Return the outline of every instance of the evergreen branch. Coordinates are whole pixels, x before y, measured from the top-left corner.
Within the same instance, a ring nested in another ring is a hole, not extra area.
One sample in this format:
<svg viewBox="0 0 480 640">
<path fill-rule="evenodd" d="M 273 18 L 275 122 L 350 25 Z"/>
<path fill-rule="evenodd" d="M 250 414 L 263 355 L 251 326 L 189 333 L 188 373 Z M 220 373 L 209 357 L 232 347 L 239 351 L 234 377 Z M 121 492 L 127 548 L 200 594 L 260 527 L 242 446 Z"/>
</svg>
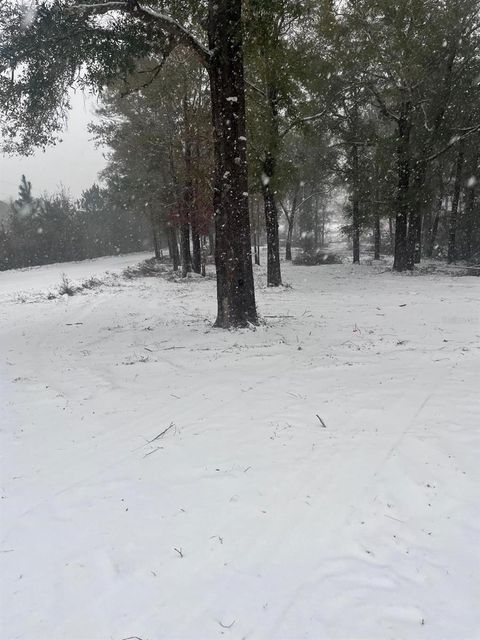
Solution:
<svg viewBox="0 0 480 640">
<path fill-rule="evenodd" d="M 201 42 L 196 36 L 175 19 L 168 15 L 157 11 L 147 6 L 142 5 L 135 0 L 113 0 L 111 1 L 76 5 L 71 9 L 85 11 L 94 14 L 103 14 L 116 10 L 130 13 L 148 23 L 152 21 L 156 23 L 179 42 L 195 52 L 198 56 L 203 64 L 208 68 L 211 57 L 211 52 Z"/>
</svg>

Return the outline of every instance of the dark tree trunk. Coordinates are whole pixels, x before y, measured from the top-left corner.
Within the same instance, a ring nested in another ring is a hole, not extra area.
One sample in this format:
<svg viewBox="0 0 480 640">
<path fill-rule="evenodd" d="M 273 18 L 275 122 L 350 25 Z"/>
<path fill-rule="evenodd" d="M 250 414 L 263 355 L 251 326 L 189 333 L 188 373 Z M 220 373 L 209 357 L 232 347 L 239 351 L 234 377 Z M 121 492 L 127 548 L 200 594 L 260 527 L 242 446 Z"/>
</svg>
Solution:
<svg viewBox="0 0 480 640">
<path fill-rule="evenodd" d="M 410 107 L 409 103 L 405 103 L 403 113 L 398 122 L 397 161 L 398 180 L 397 191 L 397 206 L 395 226 L 395 249 L 393 270 L 401 272 L 408 268 L 407 229 L 409 206 L 410 160 L 410 151 L 409 147 L 410 129 L 409 117 Z"/>
<path fill-rule="evenodd" d="M 159 235 L 158 220 L 152 210 L 150 216 L 150 220 L 151 224 L 154 253 L 156 260 L 160 260 L 162 256 L 161 253 L 161 249 Z"/>
<path fill-rule="evenodd" d="M 391 215 L 390 215 L 388 220 L 389 226 L 389 238 L 390 250 L 391 254 L 394 254 L 394 230 L 393 219 Z"/>
<path fill-rule="evenodd" d="M 256 214 L 255 225 L 254 251 L 254 256 L 255 264 L 259 266 L 261 265 L 260 256 L 261 230 L 260 223 L 260 208 L 257 202 L 255 209 Z"/>
<path fill-rule="evenodd" d="M 180 254 L 182 270 L 182 277 L 186 277 L 191 271 L 191 263 L 190 238 L 190 227 L 188 222 L 183 222 L 181 226 L 180 233 Z"/>
<path fill-rule="evenodd" d="M 426 161 L 421 161 L 416 163 L 413 171 L 413 183 L 412 187 L 413 193 L 413 197 L 411 197 L 411 209 L 409 215 L 407 240 L 408 260 L 407 268 L 413 269 L 415 264 L 420 262 L 421 256 L 421 243 L 422 223 L 425 201 L 425 185 L 427 166 Z"/>
<path fill-rule="evenodd" d="M 208 32 L 209 38 L 209 48 L 212 54 L 208 70 L 210 78 L 212 119 L 214 135 L 215 175 L 214 194 L 217 288 L 218 313 L 215 326 L 225 328 L 246 326 L 257 321 L 252 263 L 248 195 L 245 113 L 245 94 L 243 60 L 243 26 L 241 22 L 241 0 L 209 0 Z"/>
<path fill-rule="evenodd" d="M 352 206 L 352 232 L 353 254 L 353 263 L 360 263 L 360 217 L 359 194 L 359 163 L 358 146 L 354 143 L 352 146 L 352 163 L 353 183 Z"/>
<path fill-rule="evenodd" d="M 458 220 L 458 211 L 461 189 L 464 159 L 464 147 L 461 143 L 457 156 L 455 168 L 455 174 L 454 189 L 450 214 L 449 221 L 449 231 L 448 252 L 447 259 L 448 263 L 452 263 L 456 262 L 457 256 L 456 239 Z"/>
<path fill-rule="evenodd" d="M 376 212 L 374 224 L 374 260 L 380 260 L 381 240 L 381 235 L 380 216 L 378 212 Z"/>
<path fill-rule="evenodd" d="M 185 142 L 185 151 L 184 155 L 185 169 L 185 179 L 183 203 L 183 217 L 181 227 L 181 251 L 182 277 L 186 277 L 188 273 L 192 271 L 192 260 L 190 248 L 190 222 L 192 221 L 194 196 L 192 161 L 192 145 L 187 132 L 187 138 Z M 186 98 L 184 101 L 184 112 L 187 113 Z M 185 121 L 187 127 L 187 115 L 185 115 Z"/>
<path fill-rule="evenodd" d="M 198 232 L 192 227 L 192 270 L 196 273 L 201 274 L 201 265 L 202 261 L 201 256 L 201 247 L 200 236 Z"/>
<path fill-rule="evenodd" d="M 472 177 L 472 184 L 467 184 L 465 198 L 465 259 L 469 262 L 472 258 L 473 243 L 475 232 L 475 207 L 477 194 L 476 179 L 479 172 L 479 162 L 480 156 L 477 151 L 472 161 L 468 175 Z"/>
<path fill-rule="evenodd" d="M 258 233 L 256 229 L 255 228 L 254 235 L 254 260 L 255 264 L 259 266 L 260 264 L 260 251 Z"/>
<path fill-rule="evenodd" d="M 167 229 L 167 234 L 169 254 L 172 261 L 173 268 L 174 272 L 178 270 L 180 263 L 180 258 L 178 245 L 176 232 L 174 227 L 169 225 Z"/>
<path fill-rule="evenodd" d="M 264 201 L 266 231 L 267 235 L 267 286 L 278 286 L 282 285 L 281 276 L 278 223 L 278 213 L 275 196 L 270 186 L 270 180 L 274 172 L 274 158 L 267 156 L 263 166 L 264 173 L 262 177 L 262 190 Z"/>
<path fill-rule="evenodd" d="M 288 224 L 286 242 L 286 251 L 285 258 L 288 262 L 292 260 L 292 244 L 294 225 L 294 213 L 292 208 L 292 212 L 290 215 L 290 219 L 288 220 Z"/>
</svg>

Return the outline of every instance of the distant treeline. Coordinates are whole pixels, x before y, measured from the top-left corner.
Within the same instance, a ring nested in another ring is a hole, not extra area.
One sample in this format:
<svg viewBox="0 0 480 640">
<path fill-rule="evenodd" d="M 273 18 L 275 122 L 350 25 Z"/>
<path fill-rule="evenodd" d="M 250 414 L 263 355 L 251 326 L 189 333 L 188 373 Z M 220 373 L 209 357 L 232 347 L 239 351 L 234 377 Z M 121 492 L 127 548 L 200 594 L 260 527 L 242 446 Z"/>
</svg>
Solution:
<svg viewBox="0 0 480 640">
<path fill-rule="evenodd" d="M 79 200 L 74 200 L 64 191 L 51 195 L 45 195 L 40 198 L 33 198 L 30 184 L 23 175 L 18 199 L 11 203 L 9 209 L 0 221 L 0 270 L 20 268 L 57 262 L 81 260 L 119 253 L 124 253 L 151 249 L 152 245 L 150 226 L 143 216 L 134 215 L 124 207 L 119 207 L 110 201 L 107 193 L 96 185 L 85 191 Z"/>
</svg>

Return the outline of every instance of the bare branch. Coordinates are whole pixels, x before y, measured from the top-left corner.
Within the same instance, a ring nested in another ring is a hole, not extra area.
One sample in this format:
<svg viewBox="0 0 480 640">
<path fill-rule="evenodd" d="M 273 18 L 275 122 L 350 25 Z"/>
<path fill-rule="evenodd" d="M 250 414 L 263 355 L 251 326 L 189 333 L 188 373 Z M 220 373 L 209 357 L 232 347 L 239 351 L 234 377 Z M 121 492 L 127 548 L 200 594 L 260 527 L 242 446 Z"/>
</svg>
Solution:
<svg viewBox="0 0 480 640">
<path fill-rule="evenodd" d="M 469 129 L 462 135 L 453 137 L 450 142 L 437 152 L 421 159 L 422 161 L 426 162 L 430 162 L 442 155 L 446 152 L 456 144 L 471 135 L 475 133 L 480 132 L 480 124 L 477 125 Z"/>
<path fill-rule="evenodd" d="M 292 129 L 301 124 L 309 122 L 316 120 L 325 116 L 329 109 L 325 108 L 319 113 L 308 116 L 295 119 L 284 131 L 280 133 L 280 138 L 284 138 Z"/>
</svg>

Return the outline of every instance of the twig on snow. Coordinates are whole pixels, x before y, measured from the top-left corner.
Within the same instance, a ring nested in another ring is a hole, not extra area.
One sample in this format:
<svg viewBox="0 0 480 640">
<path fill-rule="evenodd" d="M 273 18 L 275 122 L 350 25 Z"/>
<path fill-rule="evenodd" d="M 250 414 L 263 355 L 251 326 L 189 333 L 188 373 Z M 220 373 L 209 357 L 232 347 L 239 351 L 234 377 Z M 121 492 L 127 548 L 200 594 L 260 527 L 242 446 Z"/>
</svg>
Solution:
<svg viewBox="0 0 480 640">
<path fill-rule="evenodd" d="M 176 425 L 172 422 L 169 426 L 156 436 L 152 439 L 146 442 L 148 443 L 145 444 L 149 444 L 159 439 L 165 435 L 169 430 L 175 426 Z"/>
<path fill-rule="evenodd" d="M 181 558 L 185 557 L 184 556 L 182 548 L 174 548 L 174 550 L 178 553 Z"/>
<path fill-rule="evenodd" d="M 316 416 L 320 422 L 323 428 L 327 428 L 326 424 L 325 423 L 321 417 L 317 414 L 316 415 Z"/>
<path fill-rule="evenodd" d="M 164 448 L 160 446 L 155 449 L 147 453 L 143 456 L 144 458 L 152 454 L 161 449 L 163 449 Z"/>
</svg>

